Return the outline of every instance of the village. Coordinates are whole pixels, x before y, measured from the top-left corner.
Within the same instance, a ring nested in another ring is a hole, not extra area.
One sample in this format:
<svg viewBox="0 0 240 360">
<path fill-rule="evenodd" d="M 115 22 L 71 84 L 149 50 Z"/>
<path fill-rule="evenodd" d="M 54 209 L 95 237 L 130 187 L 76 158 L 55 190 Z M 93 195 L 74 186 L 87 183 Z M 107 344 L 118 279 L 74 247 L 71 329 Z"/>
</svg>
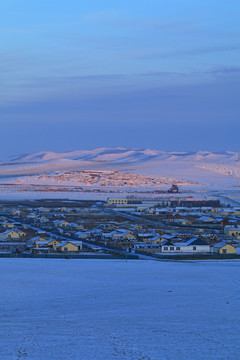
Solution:
<svg viewBox="0 0 240 360">
<path fill-rule="evenodd" d="M 182 199 L 164 198 L 144 199 L 129 197 L 131 198 L 110 198 L 106 201 L 87 201 L 41 200 L 16 202 L 12 201 L 0 201 L 0 256 L 61 256 L 115 256 L 126 256 L 136 258 L 145 258 L 149 257 L 160 258 L 216 258 L 237 257 L 240 252 L 240 206 L 223 206 L 219 200 Z"/>
</svg>

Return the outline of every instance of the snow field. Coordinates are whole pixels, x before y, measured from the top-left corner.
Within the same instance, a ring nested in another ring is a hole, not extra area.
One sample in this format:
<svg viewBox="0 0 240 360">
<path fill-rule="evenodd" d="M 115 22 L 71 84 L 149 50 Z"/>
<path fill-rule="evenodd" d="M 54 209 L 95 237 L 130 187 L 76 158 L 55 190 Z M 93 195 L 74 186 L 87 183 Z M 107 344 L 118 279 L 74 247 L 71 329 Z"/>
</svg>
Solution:
<svg viewBox="0 0 240 360">
<path fill-rule="evenodd" d="M 191 359 L 238 359 L 240 350 L 240 314 L 239 310 L 240 294 L 240 267 L 238 261 L 174 262 L 144 261 L 87 260 L 13 259 L 0 259 L 0 286 L 1 292 L 0 301 L 1 315 L 0 338 L 0 359 L 63 360 L 87 359 L 92 360 L 104 359 L 133 360 Z"/>
</svg>

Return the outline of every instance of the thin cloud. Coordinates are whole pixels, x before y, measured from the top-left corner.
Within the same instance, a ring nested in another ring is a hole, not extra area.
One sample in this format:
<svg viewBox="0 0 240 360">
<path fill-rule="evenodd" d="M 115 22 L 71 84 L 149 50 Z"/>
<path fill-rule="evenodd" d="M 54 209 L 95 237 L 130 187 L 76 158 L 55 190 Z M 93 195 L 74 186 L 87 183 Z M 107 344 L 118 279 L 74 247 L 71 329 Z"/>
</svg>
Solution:
<svg viewBox="0 0 240 360">
<path fill-rule="evenodd" d="M 215 68 L 209 71 L 209 73 L 213 74 L 222 75 L 240 75 L 240 66 L 231 66 L 229 67 L 223 67 Z"/>
<path fill-rule="evenodd" d="M 148 59 L 167 58 L 178 57 L 178 56 L 182 57 L 183 56 L 194 56 L 207 54 L 223 52 L 235 51 L 240 49 L 240 45 L 227 45 L 225 46 L 216 46 L 194 49 L 184 49 L 176 50 L 165 52 L 161 52 L 157 53 L 147 54 L 140 56 L 139 56 L 135 58 L 142 59 Z"/>
</svg>

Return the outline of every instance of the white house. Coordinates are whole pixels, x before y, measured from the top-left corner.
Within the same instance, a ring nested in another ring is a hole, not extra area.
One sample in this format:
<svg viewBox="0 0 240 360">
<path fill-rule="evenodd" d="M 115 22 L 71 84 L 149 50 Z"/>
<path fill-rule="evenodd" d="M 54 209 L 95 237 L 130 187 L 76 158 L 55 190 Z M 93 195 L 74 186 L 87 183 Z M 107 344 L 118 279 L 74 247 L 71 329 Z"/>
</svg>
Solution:
<svg viewBox="0 0 240 360">
<path fill-rule="evenodd" d="M 174 243 L 169 242 L 161 243 L 161 252 L 170 253 L 210 253 L 210 245 L 204 241 L 200 239 L 196 238 L 192 238 L 184 242 Z"/>
</svg>

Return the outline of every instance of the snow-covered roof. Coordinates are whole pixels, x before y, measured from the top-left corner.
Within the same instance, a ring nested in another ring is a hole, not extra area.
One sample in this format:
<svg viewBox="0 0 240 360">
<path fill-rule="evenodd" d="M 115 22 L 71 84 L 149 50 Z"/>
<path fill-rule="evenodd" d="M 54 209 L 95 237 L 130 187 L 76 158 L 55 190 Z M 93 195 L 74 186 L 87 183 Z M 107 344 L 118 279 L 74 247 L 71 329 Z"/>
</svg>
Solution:
<svg viewBox="0 0 240 360">
<path fill-rule="evenodd" d="M 155 241 L 159 239 L 160 237 L 160 235 L 156 235 L 153 237 L 149 238 L 149 241 Z"/>
<path fill-rule="evenodd" d="M 191 245 L 208 245 L 208 243 L 207 243 L 201 239 L 197 238 L 198 237 L 194 237 L 184 242 L 183 244 L 188 246 Z"/>
<path fill-rule="evenodd" d="M 43 238 L 41 236 L 37 236 L 35 237 L 34 237 L 30 240 L 33 241 L 39 241 L 37 240 Z"/>
<path fill-rule="evenodd" d="M 214 245 L 214 248 L 220 248 L 226 245 L 230 245 L 230 246 L 234 247 L 234 245 L 230 244 L 225 241 L 223 241 L 219 243 Z"/>
<path fill-rule="evenodd" d="M 168 234 L 165 234 L 161 235 L 161 239 L 162 238 L 169 240 L 173 238 L 174 236 Z"/>
<path fill-rule="evenodd" d="M 153 233 L 138 233 L 138 237 L 143 237 L 144 238 L 149 237 L 153 237 L 156 235 Z"/>
</svg>

